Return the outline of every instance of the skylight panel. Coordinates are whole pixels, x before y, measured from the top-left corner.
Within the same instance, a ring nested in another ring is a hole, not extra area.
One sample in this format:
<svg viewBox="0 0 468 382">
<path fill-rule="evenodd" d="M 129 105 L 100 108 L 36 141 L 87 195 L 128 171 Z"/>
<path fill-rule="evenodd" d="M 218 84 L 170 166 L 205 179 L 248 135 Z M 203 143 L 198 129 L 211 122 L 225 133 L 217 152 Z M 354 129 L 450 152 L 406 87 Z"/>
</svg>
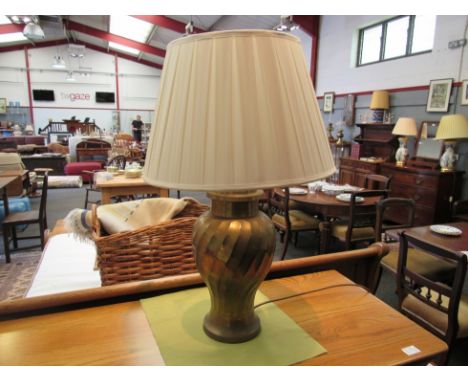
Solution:
<svg viewBox="0 0 468 382">
<path fill-rule="evenodd" d="M 24 41 L 28 39 L 20 32 L 18 32 L 14 33 L 0 34 L 0 43 L 6 43 L 11 42 Z"/>
<path fill-rule="evenodd" d="M 110 33 L 124 37 L 138 42 L 145 43 L 148 37 L 152 30 L 153 25 L 149 23 L 130 16 L 122 15 L 112 15 L 110 18 Z"/>
<path fill-rule="evenodd" d="M 11 22 L 9 18 L 4 15 L 0 15 L 0 25 L 9 24 L 11 24 Z"/>
<path fill-rule="evenodd" d="M 133 48 L 122 45 L 117 43 L 111 42 L 109 42 L 109 47 L 116 50 L 131 54 L 136 56 L 141 52 L 137 49 Z"/>
</svg>

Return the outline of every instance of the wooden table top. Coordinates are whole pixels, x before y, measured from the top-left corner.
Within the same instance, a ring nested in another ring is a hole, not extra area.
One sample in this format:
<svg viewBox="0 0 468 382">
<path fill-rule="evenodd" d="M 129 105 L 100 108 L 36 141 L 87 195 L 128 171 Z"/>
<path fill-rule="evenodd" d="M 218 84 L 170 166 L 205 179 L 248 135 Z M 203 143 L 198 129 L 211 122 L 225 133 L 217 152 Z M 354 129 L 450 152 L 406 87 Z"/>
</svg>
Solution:
<svg viewBox="0 0 468 382">
<path fill-rule="evenodd" d="M 21 177 L 29 173 L 29 170 L 3 170 L 5 171 L 0 171 L 0 177 L 16 177 L 21 176 Z"/>
<path fill-rule="evenodd" d="M 265 281 L 259 289 L 270 298 L 286 297 L 299 292 L 322 289 L 315 292 L 277 302 L 278 306 L 327 349 L 327 353 L 300 363 L 302 365 L 400 365 L 430 359 L 447 351 L 446 344 L 336 271 L 325 271 L 303 275 Z M 0 365 L 157 365 L 161 362 L 157 346 L 138 300 L 129 302 L 86 308 L 22 318 L 0 322 Z M 412 355 L 406 355 L 401 349 L 413 345 L 421 351 Z"/>
<path fill-rule="evenodd" d="M 458 251 L 468 251 L 468 222 L 452 222 L 450 223 L 444 223 L 444 225 L 449 225 L 461 229 L 463 233 L 459 236 L 451 236 L 439 234 L 431 231 L 430 229 L 430 225 L 426 226 L 414 227 L 403 229 L 386 230 L 387 235 L 394 239 L 398 239 L 398 233 L 403 231 L 417 238 L 435 246 L 457 252 Z"/>
<path fill-rule="evenodd" d="M 96 182 L 96 187 L 101 188 L 125 187 L 133 187 L 135 186 L 150 185 L 144 181 L 143 177 L 135 178 L 128 178 L 124 175 L 114 175 L 114 177 L 109 180 Z"/>
<path fill-rule="evenodd" d="M 0 189 L 2 189 L 9 185 L 10 183 L 14 182 L 17 178 L 17 176 L 7 176 L 5 177 L 0 177 Z"/>
<path fill-rule="evenodd" d="M 326 217 L 341 217 L 349 214 L 349 209 L 350 203 L 339 201 L 335 195 L 328 195 L 320 191 L 316 191 L 301 195 L 294 194 L 290 194 L 290 200 L 294 200 L 296 202 L 307 205 L 321 213 Z M 361 208 L 371 208 L 382 198 L 378 197 L 365 197 L 364 202 L 357 204 Z M 275 189 L 274 192 L 284 196 L 284 191 L 281 189 Z"/>
</svg>

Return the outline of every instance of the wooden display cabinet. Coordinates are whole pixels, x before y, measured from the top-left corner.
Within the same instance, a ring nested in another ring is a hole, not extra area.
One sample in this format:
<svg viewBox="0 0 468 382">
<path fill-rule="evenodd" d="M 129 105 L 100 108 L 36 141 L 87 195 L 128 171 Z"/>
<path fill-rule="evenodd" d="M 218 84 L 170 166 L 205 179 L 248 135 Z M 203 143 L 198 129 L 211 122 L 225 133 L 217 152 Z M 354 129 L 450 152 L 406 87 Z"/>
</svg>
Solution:
<svg viewBox="0 0 468 382">
<path fill-rule="evenodd" d="M 393 161 L 394 156 L 398 145 L 398 141 L 397 137 L 392 135 L 392 131 L 395 124 L 373 123 L 360 123 L 356 125 L 361 128 L 361 134 L 353 140 L 357 142 L 361 145 L 360 152 L 360 157 L 372 157 L 381 158 L 387 161 Z"/>
</svg>

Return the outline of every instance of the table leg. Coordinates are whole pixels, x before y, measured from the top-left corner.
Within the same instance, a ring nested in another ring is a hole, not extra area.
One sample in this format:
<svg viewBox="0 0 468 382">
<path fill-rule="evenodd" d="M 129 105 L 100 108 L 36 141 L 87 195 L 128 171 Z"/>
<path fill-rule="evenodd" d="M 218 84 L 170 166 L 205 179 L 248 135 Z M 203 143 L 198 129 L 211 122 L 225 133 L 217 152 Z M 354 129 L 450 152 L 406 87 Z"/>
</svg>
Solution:
<svg viewBox="0 0 468 382">
<path fill-rule="evenodd" d="M 160 198 L 161 197 L 169 197 L 169 189 L 164 188 L 160 188 L 159 191 Z"/>
<path fill-rule="evenodd" d="M 5 218 L 9 213 L 9 208 L 8 199 L 7 190 L 5 186 L 3 189 L 2 187 L 2 195 L 4 206 L 4 210 Z"/>
<path fill-rule="evenodd" d="M 319 253 L 322 254 L 327 253 L 329 244 L 331 227 L 331 223 L 328 221 L 322 221 L 324 222 L 320 222 L 319 226 L 320 234 L 320 240 Z"/>
<path fill-rule="evenodd" d="M 101 204 L 110 204 L 111 200 L 111 196 L 109 191 L 107 190 L 102 189 L 101 192 Z"/>
</svg>

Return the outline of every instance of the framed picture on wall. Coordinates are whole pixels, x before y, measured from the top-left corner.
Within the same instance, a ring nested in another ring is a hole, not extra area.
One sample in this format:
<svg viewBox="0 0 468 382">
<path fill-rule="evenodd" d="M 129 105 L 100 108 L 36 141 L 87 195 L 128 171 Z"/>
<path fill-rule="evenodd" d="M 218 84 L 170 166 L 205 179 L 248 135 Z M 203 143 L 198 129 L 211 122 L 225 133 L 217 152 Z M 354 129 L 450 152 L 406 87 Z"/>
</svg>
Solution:
<svg viewBox="0 0 468 382">
<path fill-rule="evenodd" d="M 468 105 L 468 80 L 463 80 L 461 88 L 461 105 Z"/>
<path fill-rule="evenodd" d="M 334 97 L 335 96 L 334 92 L 325 92 L 323 98 L 323 111 L 326 112 L 331 112 L 333 111 Z"/>
<path fill-rule="evenodd" d="M 448 110 L 453 80 L 454 79 L 448 79 L 431 80 L 429 90 L 427 103 L 426 110 L 428 112 L 447 112 Z"/>
<path fill-rule="evenodd" d="M 6 114 L 7 108 L 7 102 L 6 98 L 0 98 L 0 114 Z"/>
</svg>

